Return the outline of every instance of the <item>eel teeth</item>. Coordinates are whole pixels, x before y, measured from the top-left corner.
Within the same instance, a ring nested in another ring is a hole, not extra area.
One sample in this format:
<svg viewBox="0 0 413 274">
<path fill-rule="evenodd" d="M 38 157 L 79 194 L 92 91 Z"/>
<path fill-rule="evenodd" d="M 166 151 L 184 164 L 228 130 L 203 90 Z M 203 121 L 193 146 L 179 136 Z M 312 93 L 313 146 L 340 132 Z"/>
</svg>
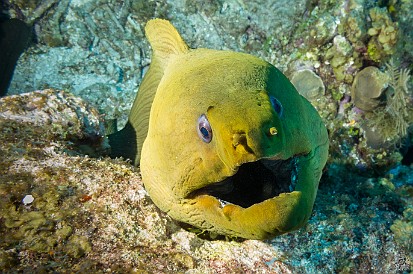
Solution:
<svg viewBox="0 0 413 274">
<path fill-rule="evenodd" d="M 291 185 L 290 183 L 289 188 L 290 192 L 294 191 L 297 183 L 298 181 L 298 161 L 297 157 L 294 157 L 292 160 L 291 181 Z"/>
<path fill-rule="evenodd" d="M 231 203 L 226 201 L 219 198 L 217 198 L 220 203 L 221 207 L 222 208 L 229 204 L 231 204 Z"/>
</svg>

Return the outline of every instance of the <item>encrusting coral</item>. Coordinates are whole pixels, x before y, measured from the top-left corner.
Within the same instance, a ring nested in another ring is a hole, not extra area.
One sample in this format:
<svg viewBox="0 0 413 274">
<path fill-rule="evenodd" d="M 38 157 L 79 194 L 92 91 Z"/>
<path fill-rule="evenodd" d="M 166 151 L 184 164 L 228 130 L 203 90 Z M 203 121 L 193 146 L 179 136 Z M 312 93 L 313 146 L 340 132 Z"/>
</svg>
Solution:
<svg viewBox="0 0 413 274">
<path fill-rule="evenodd" d="M 374 112 L 366 113 L 366 117 L 367 125 L 381 136 L 383 141 L 388 141 L 391 143 L 397 143 L 399 140 L 407 135 L 407 131 L 409 124 L 413 122 L 412 115 L 411 115 L 412 109 L 408 104 L 408 97 L 409 91 L 407 85 L 410 78 L 410 71 L 407 69 L 397 69 L 392 59 L 386 65 L 387 69 L 387 73 L 389 76 L 389 89 L 387 92 L 386 106 L 377 108 Z"/>
<path fill-rule="evenodd" d="M 311 100 L 315 100 L 325 95 L 325 87 L 323 82 L 321 78 L 311 70 L 307 69 L 303 69 L 295 72 L 291 78 L 291 82 L 295 87 L 299 93 L 307 99 L 311 101 Z"/>
<path fill-rule="evenodd" d="M 386 64 L 391 79 L 389 83 L 390 87 L 393 89 L 393 95 L 388 98 L 388 103 L 386 107 L 386 111 L 392 116 L 395 121 L 396 129 L 397 133 L 404 137 L 407 133 L 408 123 L 409 116 L 407 106 L 407 96 L 408 92 L 407 83 L 410 79 L 409 70 L 405 69 L 398 70 L 395 66 L 392 59 L 390 62 Z"/>
<path fill-rule="evenodd" d="M 381 72 L 378 68 L 373 66 L 369 66 L 358 72 L 353 83 L 351 95 L 353 101 L 355 106 L 365 111 L 371 111 L 375 109 L 380 103 L 380 98 L 385 90 L 387 89 L 389 80 L 388 74 Z"/>
<path fill-rule="evenodd" d="M 368 31 L 368 35 L 371 37 L 368 43 L 368 54 L 371 59 L 376 62 L 380 61 L 383 57 L 388 56 L 392 54 L 397 41 L 398 27 L 397 23 L 393 22 L 388 13 L 386 8 L 380 8 L 376 7 L 371 9 L 369 13 L 372 21 L 372 27 Z"/>
</svg>

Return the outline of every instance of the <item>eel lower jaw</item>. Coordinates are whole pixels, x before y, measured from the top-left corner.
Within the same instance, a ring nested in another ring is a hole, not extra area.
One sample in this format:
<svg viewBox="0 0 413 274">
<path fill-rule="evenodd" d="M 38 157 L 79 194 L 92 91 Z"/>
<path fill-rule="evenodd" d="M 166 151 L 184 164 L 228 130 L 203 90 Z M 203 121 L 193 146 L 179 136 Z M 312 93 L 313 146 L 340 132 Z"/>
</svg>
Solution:
<svg viewBox="0 0 413 274">
<path fill-rule="evenodd" d="M 264 158 L 253 162 L 245 163 L 239 166 L 234 175 L 226 178 L 219 182 L 214 183 L 196 190 L 189 194 L 187 197 L 192 199 L 206 195 L 216 199 L 219 203 L 219 207 L 223 209 L 229 206 L 238 206 L 244 209 L 263 202 L 280 196 L 282 194 L 288 194 L 294 191 L 299 183 L 298 171 L 300 167 L 300 159 L 302 153 L 285 160 Z"/>
</svg>

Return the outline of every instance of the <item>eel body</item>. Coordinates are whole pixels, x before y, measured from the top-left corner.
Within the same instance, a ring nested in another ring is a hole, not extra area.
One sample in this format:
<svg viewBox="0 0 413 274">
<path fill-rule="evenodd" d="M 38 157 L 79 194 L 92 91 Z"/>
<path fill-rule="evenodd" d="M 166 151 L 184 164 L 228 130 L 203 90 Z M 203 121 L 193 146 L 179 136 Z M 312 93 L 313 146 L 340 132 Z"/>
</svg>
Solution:
<svg viewBox="0 0 413 274">
<path fill-rule="evenodd" d="M 153 50 L 151 65 L 142 82 L 130 114 L 127 126 L 119 132 L 109 136 L 114 156 L 123 156 L 131 159 L 141 170 L 143 183 L 154 203 L 173 218 L 201 229 L 224 235 L 253 239 L 265 239 L 297 229 L 304 225 L 311 214 L 323 168 L 327 159 L 329 142 L 326 128 L 317 112 L 307 100 L 299 94 L 287 78 L 274 66 L 254 56 L 238 52 L 207 49 L 189 49 L 175 28 L 167 20 L 155 19 L 147 23 L 145 31 Z"/>
</svg>

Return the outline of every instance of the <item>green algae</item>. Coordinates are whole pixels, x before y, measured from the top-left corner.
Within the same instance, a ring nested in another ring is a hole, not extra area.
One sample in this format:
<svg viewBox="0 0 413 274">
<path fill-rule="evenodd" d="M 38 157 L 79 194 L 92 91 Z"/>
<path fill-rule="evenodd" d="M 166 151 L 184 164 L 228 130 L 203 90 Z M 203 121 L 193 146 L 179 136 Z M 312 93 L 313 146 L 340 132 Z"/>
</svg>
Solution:
<svg viewBox="0 0 413 274">
<path fill-rule="evenodd" d="M 410 206 L 403 211 L 403 218 L 394 221 L 390 228 L 391 230 L 394 234 L 395 240 L 409 252 L 413 252 L 413 208 Z M 413 257 L 410 258 L 413 259 Z"/>
<path fill-rule="evenodd" d="M 28 9 L 32 10 L 36 8 L 42 1 L 43 0 L 11 0 L 10 3 L 18 6 L 23 9 Z"/>
<path fill-rule="evenodd" d="M 39 173 L 40 177 L 26 176 L 31 179 L 27 181 L 22 176 L 15 176 L 22 186 L 20 191 L 16 194 L 16 184 L 12 181 L 4 182 L 1 186 L 1 192 L 9 193 L 13 193 L 14 197 L 6 197 L 1 200 L 1 209 L 0 213 L 4 223 L 4 227 L 0 229 L 5 240 L 0 244 L 3 248 L 18 243 L 19 245 L 35 252 L 46 253 L 56 250 L 65 250 L 66 246 L 63 244 L 73 232 L 73 228 L 65 223 L 78 219 L 79 211 L 78 193 L 74 191 L 72 195 L 66 197 L 59 192 L 55 184 L 63 179 L 58 172 L 52 175 L 46 171 L 44 174 Z M 23 205 L 21 201 L 25 194 L 33 194 L 34 202 L 30 205 Z"/>
<path fill-rule="evenodd" d="M 83 256 L 91 251 L 91 245 L 87 237 L 79 235 L 72 235 L 68 240 L 66 253 L 75 258 L 79 258 Z"/>
<path fill-rule="evenodd" d="M 0 232 L 2 236 L 0 243 L 0 248 L 4 250 L 25 250 L 32 253 L 32 258 L 43 258 L 43 254 L 47 255 L 55 252 L 67 254 L 72 257 L 79 258 L 90 251 L 90 244 L 83 238 L 75 233 L 76 223 L 82 224 L 87 216 L 81 214 L 83 204 L 78 199 L 84 193 L 73 185 L 68 167 L 55 163 L 50 166 L 44 163 L 41 168 L 33 169 L 29 167 L 34 163 L 47 162 L 51 155 L 59 151 L 62 144 L 68 144 L 72 141 L 67 138 L 67 132 L 71 132 L 71 136 L 80 136 L 81 127 L 66 127 L 56 123 L 49 130 L 43 126 L 1 118 L 0 123 L 0 131 L 2 135 L 2 141 L 0 145 L 1 156 L 0 161 L 2 168 L 0 172 L 0 217 L 1 221 Z M 4 99 L 11 104 L 4 105 L 4 100 L 0 106 L 3 112 L 5 108 L 12 113 L 18 113 L 23 110 L 17 106 L 28 103 L 16 98 L 14 101 L 8 98 Z M 1 258 L 2 264 L 8 265 L 12 262 L 18 262 L 17 252 L 3 252 Z M 40 93 L 30 110 L 43 109 L 47 106 L 47 97 Z M 29 194 L 35 199 L 29 204 L 23 204 L 22 199 Z M 58 110 L 64 110 L 59 105 Z M 21 162 L 16 167 L 16 161 Z"/>
</svg>

